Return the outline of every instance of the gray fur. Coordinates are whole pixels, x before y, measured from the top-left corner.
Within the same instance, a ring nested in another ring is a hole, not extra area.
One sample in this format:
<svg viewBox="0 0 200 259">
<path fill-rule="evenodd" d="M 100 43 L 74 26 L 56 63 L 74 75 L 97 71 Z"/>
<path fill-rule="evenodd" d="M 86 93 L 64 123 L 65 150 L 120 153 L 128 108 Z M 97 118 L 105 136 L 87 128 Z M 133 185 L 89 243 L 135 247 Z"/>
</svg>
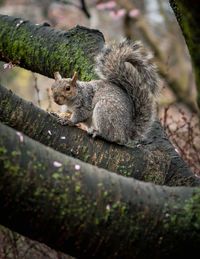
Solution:
<svg viewBox="0 0 200 259">
<path fill-rule="evenodd" d="M 67 97 L 58 103 L 67 105 L 67 110 L 73 113 L 70 119 L 62 119 L 62 124 L 76 124 L 81 122 L 86 125 L 88 133 L 94 137 L 98 135 L 112 142 L 116 142 L 121 144 L 125 144 L 132 139 L 134 140 L 142 135 L 145 135 L 149 130 L 154 120 L 155 103 L 156 97 L 159 92 L 159 88 L 158 79 L 155 67 L 150 60 L 151 56 L 144 51 L 140 43 L 136 42 L 132 43 L 128 41 L 123 41 L 117 46 L 105 46 L 103 50 L 97 58 L 96 70 L 101 80 L 97 80 L 86 82 L 76 81 L 75 87 L 72 90 L 73 96 Z M 54 94 L 54 100 L 59 93 L 65 95 L 64 89 L 65 85 L 70 84 L 73 79 L 57 79 L 52 87 Z"/>
</svg>

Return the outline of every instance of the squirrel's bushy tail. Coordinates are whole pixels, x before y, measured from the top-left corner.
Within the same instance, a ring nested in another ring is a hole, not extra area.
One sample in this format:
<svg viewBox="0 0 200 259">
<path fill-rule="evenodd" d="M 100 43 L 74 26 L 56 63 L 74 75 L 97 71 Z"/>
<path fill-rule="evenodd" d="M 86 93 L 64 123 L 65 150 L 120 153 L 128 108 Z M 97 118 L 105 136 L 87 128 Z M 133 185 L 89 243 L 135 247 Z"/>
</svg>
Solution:
<svg viewBox="0 0 200 259">
<path fill-rule="evenodd" d="M 154 115 L 154 109 L 155 97 L 159 94 L 159 89 L 158 78 L 156 68 L 151 61 L 152 56 L 144 50 L 140 42 L 132 42 L 125 40 L 118 45 L 105 46 L 100 55 L 96 58 L 97 64 L 96 71 L 100 78 L 105 80 L 116 85 L 126 91 L 133 101 L 133 138 L 138 136 L 147 131 L 150 127 L 152 123 Z"/>
</svg>

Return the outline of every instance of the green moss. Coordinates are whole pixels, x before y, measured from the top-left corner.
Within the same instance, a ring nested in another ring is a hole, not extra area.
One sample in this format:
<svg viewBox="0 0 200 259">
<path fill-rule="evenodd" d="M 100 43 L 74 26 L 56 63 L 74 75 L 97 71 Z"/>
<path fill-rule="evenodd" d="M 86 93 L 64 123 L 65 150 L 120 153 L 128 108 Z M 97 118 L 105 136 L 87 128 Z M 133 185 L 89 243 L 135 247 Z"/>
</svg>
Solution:
<svg viewBox="0 0 200 259">
<path fill-rule="evenodd" d="M 28 156 L 32 156 L 32 152 L 29 150 L 27 150 L 26 153 Z"/>
<path fill-rule="evenodd" d="M 12 106 L 9 99 L 6 97 L 5 99 L 1 101 L 1 107 L 3 108 L 4 112 L 4 117 L 5 115 L 4 122 L 5 124 L 9 122 L 10 118 L 10 115 L 13 110 Z"/>
<path fill-rule="evenodd" d="M 104 197 L 106 197 L 108 196 L 108 192 L 106 191 L 104 191 L 104 195 L 103 193 Z"/>
<path fill-rule="evenodd" d="M 76 176 L 80 176 L 80 171 L 75 171 L 74 174 Z"/>
<path fill-rule="evenodd" d="M 133 173 L 131 169 L 133 168 L 133 166 L 131 163 L 128 167 L 126 164 L 120 163 L 117 165 L 117 171 L 120 175 L 124 176 L 129 177 L 133 176 Z"/>
<path fill-rule="evenodd" d="M 125 215 L 126 209 L 126 205 L 122 205 L 121 210 L 121 214 L 122 216 Z"/>
<path fill-rule="evenodd" d="M 78 192 L 79 192 L 80 188 L 80 186 L 78 185 L 75 186 L 75 191 Z"/>
<path fill-rule="evenodd" d="M 87 151 L 88 147 L 87 146 L 83 146 L 82 151 L 84 153 Z"/>
<path fill-rule="evenodd" d="M 87 155 L 84 155 L 83 161 L 86 162 L 89 160 L 90 156 L 90 154 L 85 154 Z"/>
<path fill-rule="evenodd" d="M 184 207 L 185 214 L 184 217 L 185 224 L 192 224 L 194 228 L 199 229 L 200 229 L 200 188 L 195 188 L 194 194 L 192 198 L 188 201 Z"/>
<path fill-rule="evenodd" d="M 35 197 L 40 196 L 43 191 L 43 189 L 39 187 L 35 190 L 34 195 Z"/>
<path fill-rule="evenodd" d="M 115 209 L 119 207 L 120 203 L 118 200 L 117 202 L 115 202 L 112 206 L 113 209 Z"/>
<path fill-rule="evenodd" d="M 51 176 L 55 179 L 59 178 L 60 175 L 57 173 L 55 173 Z"/>
<path fill-rule="evenodd" d="M 98 225 L 99 223 L 99 218 L 95 218 L 95 224 Z"/>
<path fill-rule="evenodd" d="M 1 158 L 5 157 L 3 156 L 1 155 L 6 155 L 7 151 L 7 149 L 3 146 L 1 146 L 0 149 Z"/>
<path fill-rule="evenodd" d="M 44 180 L 44 176 L 41 174 L 39 175 L 42 180 Z"/>
<path fill-rule="evenodd" d="M 21 151 L 12 151 L 11 154 L 13 156 L 20 156 L 21 155 Z"/>
<path fill-rule="evenodd" d="M 82 196 L 79 196 L 76 198 L 77 202 L 81 202 L 82 200 Z"/>
</svg>

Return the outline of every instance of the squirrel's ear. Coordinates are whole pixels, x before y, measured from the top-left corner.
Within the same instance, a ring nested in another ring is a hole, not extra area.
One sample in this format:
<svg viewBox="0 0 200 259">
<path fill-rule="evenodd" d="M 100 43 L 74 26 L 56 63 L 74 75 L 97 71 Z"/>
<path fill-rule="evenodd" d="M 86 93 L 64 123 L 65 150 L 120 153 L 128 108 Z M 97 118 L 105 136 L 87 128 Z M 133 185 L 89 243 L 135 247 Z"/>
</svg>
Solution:
<svg viewBox="0 0 200 259">
<path fill-rule="evenodd" d="M 76 72 L 75 71 L 72 79 L 72 84 L 76 85 L 75 84 L 78 78 L 78 73 Z"/>
<path fill-rule="evenodd" d="M 62 78 L 60 74 L 58 73 L 60 72 L 55 72 L 54 75 L 55 80 L 58 81 L 56 80 L 61 80 Z"/>
</svg>

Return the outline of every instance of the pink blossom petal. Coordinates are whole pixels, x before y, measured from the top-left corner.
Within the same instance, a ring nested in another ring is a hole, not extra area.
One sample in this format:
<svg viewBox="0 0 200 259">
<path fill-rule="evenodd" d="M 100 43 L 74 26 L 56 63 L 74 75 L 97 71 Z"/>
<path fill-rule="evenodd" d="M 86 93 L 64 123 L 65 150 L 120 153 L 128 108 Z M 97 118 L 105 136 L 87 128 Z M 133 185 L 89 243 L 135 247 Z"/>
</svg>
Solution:
<svg viewBox="0 0 200 259">
<path fill-rule="evenodd" d="M 118 17 L 122 17 L 126 14 L 126 10 L 125 9 L 121 9 L 119 10 L 118 11 Z"/>
<path fill-rule="evenodd" d="M 109 1 L 106 3 L 106 7 L 109 9 L 113 9 L 112 8 L 116 7 L 116 5 L 115 1 Z"/>
<path fill-rule="evenodd" d="M 3 68 L 5 69 L 9 67 L 9 64 L 7 63 L 5 64 L 3 64 Z"/>
<path fill-rule="evenodd" d="M 54 167 L 61 167 L 62 165 L 63 164 L 57 161 L 54 161 L 53 163 Z"/>
<path fill-rule="evenodd" d="M 106 210 L 110 210 L 111 208 L 110 204 L 108 204 L 107 203 Z"/>
<path fill-rule="evenodd" d="M 5 69 L 9 68 L 7 69 L 12 69 L 13 67 L 13 65 L 10 61 L 9 63 L 3 64 L 3 68 Z"/>
<path fill-rule="evenodd" d="M 13 65 L 10 61 L 8 68 L 11 69 L 13 68 Z"/>
<path fill-rule="evenodd" d="M 110 11 L 109 14 L 112 18 L 117 19 L 118 18 L 117 14 L 118 13 L 114 11 Z"/>
<path fill-rule="evenodd" d="M 138 9 L 134 9 L 129 12 L 129 16 L 133 18 L 134 17 L 138 16 L 140 12 Z"/>
<path fill-rule="evenodd" d="M 16 27 L 19 27 L 23 22 L 23 20 L 20 20 L 19 23 L 16 24 Z"/>
<path fill-rule="evenodd" d="M 24 140 L 24 138 L 21 132 L 16 132 L 16 133 L 19 137 L 20 142 L 23 142 Z"/>
<path fill-rule="evenodd" d="M 61 136 L 61 137 L 59 138 L 63 140 L 67 138 L 65 136 Z"/>
<path fill-rule="evenodd" d="M 106 3 L 99 3 L 101 4 L 97 4 L 97 9 L 102 10 L 106 9 Z"/>
<path fill-rule="evenodd" d="M 75 170 L 80 170 L 80 166 L 81 165 L 77 164 L 73 167 L 75 167 Z"/>
<path fill-rule="evenodd" d="M 125 9 L 121 9 L 117 11 L 112 11 L 109 13 L 112 18 L 114 19 L 118 19 L 122 17 L 126 14 L 126 10 Z"/>
<path fill-rule="evenodd" d="M 48 134 L 51 135 L 52 135 L 52 132 L 49 130 L 48 129 Z"/>
</svg>

